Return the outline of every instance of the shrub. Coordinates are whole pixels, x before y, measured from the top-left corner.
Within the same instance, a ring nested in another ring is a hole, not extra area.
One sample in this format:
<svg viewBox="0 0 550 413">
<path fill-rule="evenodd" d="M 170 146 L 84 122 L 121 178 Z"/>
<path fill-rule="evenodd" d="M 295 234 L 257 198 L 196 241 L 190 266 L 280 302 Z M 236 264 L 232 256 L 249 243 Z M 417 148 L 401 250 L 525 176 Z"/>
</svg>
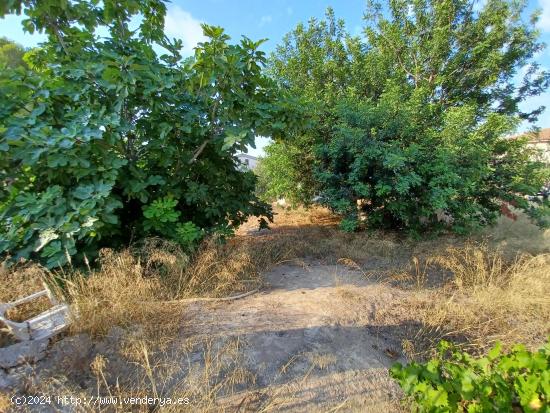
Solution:
<svg viewBox="0 0 550 413">
<path fill-rule="evenodd" d="M 526 412 L 550 412 L 550 341 L 538 351 L 530 352 L 522 345 L 517 345 L 507 354 L 502 353 L 499 343 L 484 357 L 476 358 L 459 350 L 448 342 L 442 341 L 439 345 L 439 356 L 425 363 L 413 362 L 404 366 L 397 362 L 390 370 L 391 376 L 397 380 L 404 392 L 414 400 L 417 411 L 426 412 L 515 412 L 521 409 Z"/>
<path fill-rule="evenodd" d="M 265 60 L 258 43 L 244 37 L 239 44 L 231 44 L 223 29 L 204 25 L 203 30 L 209 41 L 198 44 L 193 57 L 181 60 L 181 41 L 167 39 L 162 32 L 165 7 L 162 1 L 148 1 L 58 2 L 54 0 L 41 2 L 12 2 L 0 12 L 20 12 L 23 5 L 28 17 L 22 22 L 27 31 L 45 31 L 49 38 L 31 57 L 33 70 L 22 68 L 2 70 L 0 76 L 0 220 L 0 253 L 15 258 L 37 258 L 50 267 L 64 265 L 71 258 L 94 257 L 100 247 L 126 245 L 131 239 L 159 235 L 188 245 L 199 239 L 203 233 L 229 233 L 251 215 L 271 217 L 270 208 L 255 197 L 255 176 L 239 170 L 235 154 L 253 143 L 256 134 L 277 134 L 282 131 L 271 120 L 285 118 L 277 89 L 261 71 Z M 142 16 L 139 30 L 131 31 L 128 24 L 137 15 Z M 159 56 L 156 50 L 163 50 L 167 53 Z M 96 32 L 100 27 L 103 32 L 100 38 Z"/>
<path fill-rule="evenodd" d="M 323 202 L 349 220 L 360 221 L 360 214 L 366 215 L 366 223 L 369 227 L 406 229 L 414 233 L 450 226 L 456 233 L 465 233 L 494 222 L 501 212 L 502 200 L 506 200 L 529 212 L 533 207 L 522 195 L 536 192 L 544 181 L 539 176 L 542 166 L 530 160 L 531 150 L 520 141 L 501 137 L 513 128 L 513 121 L 508 117 L 492 113 L 483 124 L 477 124 L 475 107 L 465 105 L 460 108 L 448 108 L 439 122 L 434 122 L 432 108 L 426 105 L 425 91 L 419 89 L 408 94 L 407 89 L 396 86 L 383 94 L 378 102 L 362 102 L 350 99 L 336 107 L 339 119 L 330 142 L 319 147 L 318 154 L 319 162 L 316 175 L 322 189 Z"/>
<path fill-rule="evenodd" d="M 305 182 L 320 196 L 321 202 L 344 217 L 344 229 L 351 231 L 365 224 L 371 228 L 405 229 L 414 233 L 450 227 L 454 232 L 465 233 L 493 223 L 503 211 L 501 204 L 506 202 L 526 211 L 538 222 L 544 223 L 549 204 L 536 206 L 523 196 L 537 193 L 548 176 L 549 169 L 533 160 L 534 151 L 527 149 L 522 139 L 506 139 L 524 120 L 532 121 L 542 112 L 542 107 L 527 113 L 520 110 L 520 103 L 528 97 L 539 95 L 549 86 L 550 72 L 539 69 L 532 56 L 544 46 L 539 42 L 535 14 L 529 22 L 524 17 L 525 3 L 508 0 L 493 0 L 477 10 L 472 1 L 438 0 L 425 2 L 391 1 L 387 8 L 375 1 L 368 3 L 362 37 L 352 37 L 330 9 L 325 20 L 310 19 L 308 26 L 301 24 L 288 34 L 271 59 L 270 68 L 278 81 L 306 99 L 311 108 L 313 126 L 308 130 L 292 134 L 292 139 L 274 144 L 285 147 L 299 163 L 302 175 L 288 175 L 285 187 L 290 190 Z M 523 66 L 525 74 L 519 83 L 515 77 Z"/>
<path fill-rule="evenodd" d="M 296 205 L 302 203 L 308 204 L 312 201 L 314 194 L 312 190 L 312 183 L 307 181 L 311 176 L 302 169 L 303 163 L 302 152 L 296 150 L 294 145 L 287 145 L 283 143 L 269 145 L 265 149 L 266 156 L 260 159 L 257 167 L 255 171 L 258 177 L 258 182 L 257 189 L 260 199 L 266 202 L 272 202 L 283 197 L 287 203 L 291 205 Z"/>
</svg>

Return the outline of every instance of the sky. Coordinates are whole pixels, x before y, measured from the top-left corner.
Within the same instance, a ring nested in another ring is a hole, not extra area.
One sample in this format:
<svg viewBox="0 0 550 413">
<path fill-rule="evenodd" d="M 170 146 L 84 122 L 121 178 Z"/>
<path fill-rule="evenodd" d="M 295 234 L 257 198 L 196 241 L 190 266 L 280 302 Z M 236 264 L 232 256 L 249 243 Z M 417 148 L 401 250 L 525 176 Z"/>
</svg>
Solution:
<svg viewBox="0 0 550 413">
<path fill-rule="evenodd" d="M 285 34 L 292 30 L 300 22 L 307 22 L 311 17 L 322 18 L 328 6 L 332 7 L 337 17 L 345 20 L 348 31 L 356 36 L 361 33 L 362 19 L 366 0 L 215 0 L 173 0 L 169 3 L 165 24 L 165 31 L 169 36 L 182 39 L 184 46 L 184 54 L 192 54 L 194 46 L 204 39 L 200 25 L 203 22 L 224 27 L 233 40 L 238 40 L 242 34 L 254 40 L 268 38 L 262 49 L 268 53 L 274 50 Z M 4 19 L 0 19 L 0 37 L 6 37 L 17 42 L 26 47 L 35 46 L 45 39 L 42 35 L 24 33 L 21 26 L 22 16 L 8 16 Z M 539 27 L 542 41 L 550 46 L 550 0 L 529 0 L 527 10 L 528 14 L 537 8 L 542 11 Z M 540 117 L 536 125 L 542 127 L 550 127 L 550 90 L 539 96 L 525 101 L 522 105 L 523 110 L 533 109 L 541 105 L 549 106 Z M 536 57 L 536 61 L 544 68 L 550 68 L 550 48 L 547 48 Z M 256 149 L 251 148 L 249 153 L 257 156 L 263 154 L 263 148 L 268 142 L 268 138 L 257 138 Z M 527 130 L 531 125 L 523 124 L 519 130 Z M 486 0 L 477 0 L 481 3 Z"/>
</svg>

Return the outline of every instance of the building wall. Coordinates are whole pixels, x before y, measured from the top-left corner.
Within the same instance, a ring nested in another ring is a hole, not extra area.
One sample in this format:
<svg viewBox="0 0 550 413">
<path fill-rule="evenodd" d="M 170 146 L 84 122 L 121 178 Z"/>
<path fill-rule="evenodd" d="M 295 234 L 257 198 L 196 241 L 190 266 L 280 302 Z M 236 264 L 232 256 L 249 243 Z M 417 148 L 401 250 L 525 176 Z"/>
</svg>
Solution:
<svg viewBox="0 0 550 413">
<path fill-rule="evenodd" d="M 246 169 L 248 169 L 253 170 L 256 166 L 258 161 L 256 157 L 246 154 L 238 154 L 237 157 Z"/>
<path fill-rule="evenodd" d="M 544 142 L 530 142 L 528 145 L 537 149 L 541 151 L 542 159 L 546 163 L 550 164 L 550 141 Z"/>
</svg>

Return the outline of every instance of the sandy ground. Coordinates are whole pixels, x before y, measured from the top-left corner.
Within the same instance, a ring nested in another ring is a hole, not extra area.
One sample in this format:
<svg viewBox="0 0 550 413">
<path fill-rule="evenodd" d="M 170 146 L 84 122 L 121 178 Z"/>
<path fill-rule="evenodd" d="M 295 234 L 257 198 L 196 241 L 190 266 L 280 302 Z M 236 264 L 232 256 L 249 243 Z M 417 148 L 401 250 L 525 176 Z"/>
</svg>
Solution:
<svg viewBox="0 0 550 413">
<path fill-rule="evenodd" d="M 212 405 L 200 411 L 240 412 L 278 411 L 285 412 L 327 412 L 331 411 L 376 412 L 399 411 L 400 389 L 388 376 L 388 368 L 396 361 L 405 361 L 400 352 L 400 340 L 376 320 L 378 312 L 396 304 L 403 292 L 388 285 L 368 281 L 362 273 L 342 265 L 328 265 L 310 260 L 291 262 L 277 267 L 264 276 L 264 285 L 258 293 L 238 300 L 219 302 L 196 301 L 185 307 L 175 309 L 174 316 L 182 319 L 180 333 L 162 351 L 152 350 L 150 355 L 159 393 L 176 395 L 189 394 L 192 408 L 196 394 L 204 395 L 206 386 L 216 389 L 216 384 L 232 375 L 236 384 L 212 391 Z M 143 367 L 124 354 L 132 353 L 131 347 L 139 346 L 140 338 L 134 340 L 130 331 L 114 328 L 108 336 L 97 342 L 84 334 L 63 338 L 50 347 L 45 358 L 33 365 L 27 365 L 11 370 L 6 378 L 19 388 L 32 389 L 36 383 L 43 389 L 46 382 L 64 383 L 61 391 L 57 384 L 46 391 L 51 393 L 81 391 L 88 394 L 97 394 L 97 381 L 90 372 L 90 364 L 98 354 L 109 360 L 104 375 L 112 388 L 144 380 Z M 44 408 L 43 412 L 58 411 L 58 406 L 52 409 Z M 69 408 L 62 411 L 88 411 Z M 194 394 L 193 387 L 201 387 Z"/>
<path fill-rule="evenodd" d="M 238 336 L 246 368 L 255 375 L 257 388 L 267 391 L 273 399 L 269 407 L 275 411 L 309 412 L 314 411 L 329 411 L 334 408 L 340 411 L 387 411 L 397 408 L 395 402 L 399 394 L 398 386 L 388 377 L 387 369 L 397 360 L 403 361 L 398 351 L 400 344 L 370 329 L 369 322 L 375 319 L 377 308 L 395 300 L 398 292 L 390 287 L 368 282 L 361 273 L 340 265 L 325 265 L 314 262 L 299 262 L 280 266 L 265 275 L 266 287 L 258 294 L 238 300 L 211 304 L 197 303 L 188 309 L 185 331 L 188 336 L 201 335 L 223 339 Z M 249 393 L 245 392 L 220 401 L 222 405 L 237 405 L 240 411 L 255 411 L 258 401 Z"/>
</svg>

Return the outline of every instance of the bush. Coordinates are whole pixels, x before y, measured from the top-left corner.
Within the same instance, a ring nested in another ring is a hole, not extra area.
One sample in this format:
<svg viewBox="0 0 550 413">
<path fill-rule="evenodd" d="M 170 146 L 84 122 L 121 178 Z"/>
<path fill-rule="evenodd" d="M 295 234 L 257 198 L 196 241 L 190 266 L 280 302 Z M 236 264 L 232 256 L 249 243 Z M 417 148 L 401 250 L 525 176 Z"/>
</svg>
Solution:
<svg viewBox="0 0 550 413">
<path fill-rule="evenodd" d="M 258 177 L 258 182 L 257 189 L 260 199 L 266 202 L 272 202 L 283 197 L 289 205 L 294 205 L 302 203 L 308 204 L 312 201 L 314 194 L 312 190 L 312 184 L 307 181 L 311 175 L 300 169 L 302 165 L 301 152 L 296 150 L 294 146 L 283 143 L 277 144 L 271 144 L 265 148 L 266 157 L 260 159 L 255 171 Z"/>
<path fill-rule="evenodd" d="M 404 366 L 397 362 L 390 370 L 391 376 L 397 380 L 404 392 L 414 400 L 417 412 L 514 412 L 518 411 L 533 412 L 550 412 L 550 341 L 545 346 L 536 352 L 530 352 L 522 345 L 517 345 L 507 354 L 502 353 L 499 343 L 484 357 L 476 358 L 459 350 L 448 342 L 440 342 L 438 356 L 424 364 L 414 362 Z"/>
<path fill-rule="evenodd" d="M 378 102 L 361 102 L 351 98 L 337 107 L 338 120 L 330 143 L 320 146 L 318 153 L 319 162 L 316 175 L 322 189 L 324 203 L 350 221 L 359 222 L 361 213 L 365 216 L 368 227 L 406 229 L 410 232 L 420 232 L 449 226 L 457 233 L 465 233 L 494 222 L 501 212 L 502 200 L 514 203 L 518 207 L 529 211 L 533 206 L 520 195 L 536 192 L 544 180 L 540 179 L 541 165 L 531 161 L 532 150 L 526 147 L 523 142 L 502 137 L 514 127 L 511 118 L 492 113 L 483 124 L 477 124 L 474 107 L 465 105 L 460 108 L 449 108 L 437 123 L 431 109 L 425 103 L 424 91 L 418 90 L 408 93 L 407 89 L 396 86 L 385 92 Z"/>
<path fill-rule="evenodd" d="M 207 233 L 218 232 L 227 233 L 253 215 L 271 218 L 270 208 L 255 197 L 255 177 L 253 173 L 240 171 L 235 155 L 254 142 L 255 134 L 276 135 L 282 131 L 271 125 L 274 119 L 284 119 L 285 115 L 278 104 L 280 97 L 272 82 L 261 73 L 265 55 L 258 48 L 262 44 L 243 37 L 239 44 L 229 44 L 229 37 L 219 27 L 203 26 L 208 41 L 197 46 L 193 57 L 183 60 L 180 55 L 181 41 L 167 39 L 162 32 L 165 7 L 162 1 L 65 2 L 62 6 L 53 1 L 25 2 L 28 18 L 22 22 L 27 31 L 44 30 L 49 40 L 32 53 L 32 69 L 2 69 L 0 76 L 0 219 L 0 253 L 16 259 L 31 258 L 42 260 L 48 267 L 64 265 L 71 258 L 94 257 L 100 247 L 126 245 L 131 239 L 159 235 L 190 245 Z M 141 14 L 141 27 L 135 32 L 129 29 L 131 18 Z M 20 12 L 21 2 L 15 1 L 7 8 L 7 12 Z M 100 38 L 95 32 L 99 25 L 110 34 Z M 166 50 L 160 57 L 155 50 Z"/>
<path fill-rule="evenodd" d="M 330 9 L 325 20 L 310 19 L 308 26 L 301 24 L 288 34 L 271 59 L 270 69 L 278 81 L 306 99 L 311 108 L 312 127 L 276 144 L 287 149 L 271 150 L 277 156 L 283 150 L 294 158 L 302 173 L 288 176 L 283 189 L 291 191 L 302 183 L 310 184 L 304 194 L 316 192 L 322 203 L 343 216 L 343 229 L 352 231 L 361 227 L 403 229 L 416 233 L 450 227 L 454 232 L 463 233 L 494 223 L 503 210 L 501 206 L 504 201 L 529 213 L 537 222 L 543 223 L 549 207 L 528 202 L 524 197 L 537 192 L 548 178 L 549 169 L 534 160 L 534 151 L 526 148 L 524 139 L 507 139 L 523 121 L 534 121 L 544 108 L 522 113 L 520 103 L 527 98 L 541 94 L 550 84 L 550 72 L 539 69 L 532 56 L 544 46 L 539 42 L 535 14 L 529 22 L 524 17 L 524 3 L 507 0 L 490 1 L 478 10 L 471 1 L 438 0 L 425 2 L 395 1 L 384 7 L 376 1 L 370 2 L 365 14 L 364 37 L 353 37 L 347 33 L 343 24 Z M 520 68 L 524 68 L 521 83 L 516 80 Z"/>
</svg>

